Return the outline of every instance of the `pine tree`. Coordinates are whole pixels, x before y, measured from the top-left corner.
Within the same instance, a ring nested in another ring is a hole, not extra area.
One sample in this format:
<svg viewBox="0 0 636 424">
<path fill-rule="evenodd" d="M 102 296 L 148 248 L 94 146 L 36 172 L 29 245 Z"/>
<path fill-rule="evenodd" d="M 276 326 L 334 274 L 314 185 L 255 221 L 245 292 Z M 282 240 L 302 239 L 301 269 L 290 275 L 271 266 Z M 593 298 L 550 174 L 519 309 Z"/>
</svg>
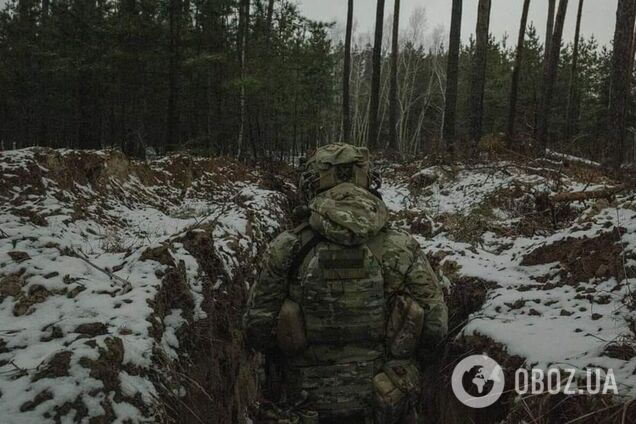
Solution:
<svg viewBox="0 0 636 424">
<path fill-rule="evenodd" d="M 245 137 L 246 113 L 246 90 L 245 86 L 246 74 L 246 68 L 247 40 L 249 32 L 250 14 L 250 0 L 240 0 L 239 7 L 239 25 L 238 42 L 240 78 L 239 113 L 239 126 L 237 144 L 237 158 L 240 158 L 243 152 L 243 145 Z"/>
<path fill-rule="evenodd" d="M 574 45 L 573 46 L 572 61 L 570 73 L 570 77 L 568 94 L 566 122 L 566 139 L 571 138 L 572 133 L 575 129 L 577 117 L 576 116 L 576 98 L 578 95 L 578 70 L 579 48 L 581 23 L 584 0 L 579 0 L 575 33 Z"/>
<path fill-rule="evenodd" d="M 373 51 L 373 61 L 372 65 L 373 69 L 372 75 L 369 120 L 369 134 L 367 144 L 372 147 L 377 146 L 379 140 L 380 118 L 379 114 L 380 102 L 380 89 L 381 79 L 382 57 L 382 42 L 383 36 L 384 14 L 385 0 L 377 0 L 375 31 Z"/>
<path fill-rule="evenodd" d="M 352 142 L 350 95 L 351 65 L 351 51 L 353 22 L 354 0 L 348 0 L 348 9 L 345 41 L 343 75 L 343 102 L 342 106 L 343 124 L 343 134 L 342 138 L 344 142 Z"/>
<path fill-rule="evenodd" d="M 389 121 L 389 128 L 390 132 L 389 141 L 389 146 L 390 150 L 395 152 L 399 151 L 398 128 L 398 117 L 399 113 L 398 106 L 398 93 L 399 49 L 399 39 L 400 0 L 394 0 L 394 13 L 392 33 L 391 73 L 390 90 Z"/>
<path fill-rule="evenodd" d="M 632 70 L 630 66 L 632 62 L 632 36 L 634 28 L 636 12 L 636 2 L 632 0 L 619 0 L 616 15 L 616 23 L 613 46 L 610 99 L 608 114 L 609 127 L 609 140 L 613 153 L 613 164 L 615 169 L 620 170 L 624 157 L 626 129 L 626 120 L 628 112 L 628 98 L 631 85 Z"/>
<path fill-rule="evenodd" d="M 547 62 L 545 62 L 542 95 L 540 108 L 538 114 L 537 142 L 540 149 L 546 149 L 548 145 L 550 118 L 550 113 L 552 100 L 560 56 L 563 29 L 568 5 L 568 0 L 560 0 L 552 38 L 549 45 L 550 49 Z"/>
<path fill-rule="evenodd" d="M 526 29 L 530 3 L 530 0 L 524 0 L 522 15 L 520 25 L 514 69 L 513 70 L 510 94 L 510 101 L 507 134 L 507 143 L 510 148 L 515 135 L 515 125 L 517 109 L 519 80 L 523 58 L 524 46 Z"/>
<path fill-rule="evenodd" d="M 548 0 L 548 10 L 547 17 L 546 30 L 544 54 L 544 61 L 547 62 L 549 58 L 550 46 L 553 37 L 556 3 L 557 0 Z"/>
<path fill-rule="evenodd" d="M 472 76 L 470 98 L 470 123 L 469 138 L 471 145 L 471 150 L 474 158 L 482 135 L 483 115 L 483 107 L 486 72 L 491 4 L 491 0 L 480 0 L 478 7 L 478 15 L 476 31 L 476 37 L 475 52 L 473 57 L 472 70 Z"/>
<path fill-rule="evenodd" d="M 453 0 L 452 9 L 451 25 L 447 66 L 447 81 L 445 97 L 445 107 L 443 129 L 443 137 L 446 143 L 449 155 L 452 159 L 454 155 L 455 132 L 456 120 L 459 58 L 461 35 L 462 5 L 462 0 Z"/>
</svg>

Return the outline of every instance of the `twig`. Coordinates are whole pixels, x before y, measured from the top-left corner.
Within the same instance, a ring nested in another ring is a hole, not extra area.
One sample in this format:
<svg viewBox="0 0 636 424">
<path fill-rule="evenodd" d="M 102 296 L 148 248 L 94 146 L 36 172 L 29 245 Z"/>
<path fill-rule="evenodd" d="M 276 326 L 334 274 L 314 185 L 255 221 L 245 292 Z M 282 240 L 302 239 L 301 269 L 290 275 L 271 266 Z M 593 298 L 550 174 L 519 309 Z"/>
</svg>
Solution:
<svg viewBox="0 0 636 424">
<path fill-rule="evenodd" d="M 178 395 L 173 395 L 172 397 L 182 405 L 199 423 L 204 424 L 206 423 L 182 400 L 181 399 Z M 172 394 L 172 391 L 165 385 L 166 384 L 160 383 L 167 392 Z"/>
<path fill-rule="evenodd" d="M 125 290 L 130 290 L 131 286 L 129 282 L 109 271 L 96 265 L 87 258 L 81 254 L 75 251 L 73 251 L 77 257 L 95 269 L 107 275 L 112 280 L 119 282 Z"/>
<path fill-rule="evenodd" d="M 206 396 L 210 401 L 211 403 L 215 402 L 211 395 L 195 380 L 191 377 L 181 372 L 174 370 L 172 371 L 178 376 L 187 380 L 193 385 L 200 390 L 200 392 Z"/>
<path fill-rule="evenodd" d="M 526 402 L 525 398 L 522 397 L 521 399 L 523 403 L 524 408 L 525 408 L 528 415 L 534 424 L 534 422 L 537 422 L 537 420 L 532 413 L 531 409 L 529 407 Z"/>
<path fill-rule="evenodd" d="M 634 401 L 635 400 L 630 400 L 624 404 L 622 416 L 621 423 L 626 423 L 627 412 L 629 408 L 629 407 Z"/>
</svg>

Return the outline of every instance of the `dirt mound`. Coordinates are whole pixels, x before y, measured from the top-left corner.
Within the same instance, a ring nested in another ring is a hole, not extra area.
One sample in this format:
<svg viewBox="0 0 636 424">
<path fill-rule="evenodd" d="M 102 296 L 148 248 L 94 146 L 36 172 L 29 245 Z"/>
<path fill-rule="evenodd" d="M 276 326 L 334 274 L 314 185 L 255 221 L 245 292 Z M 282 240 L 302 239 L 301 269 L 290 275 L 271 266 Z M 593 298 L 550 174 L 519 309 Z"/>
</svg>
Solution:
<svg viewBox="0 0 636 424">
<path fill-rule="evenodd" d="M 618 230 L 603 233 L 593 238 L 567 238 L 548 245 L 541 246 L 522 257 L 521 265 L 528 266 L 547 264 L 558 262 L 560 268 L 559 273 L 563 283 L 572 284 L 587 281 L 594 278 L 602 278 L 613 277 L 620 281 L 625 277 L 625 273 L 622 260 L 623 249 L 620 243 L 620 234 Z M 619 231 L 624 232 L 624 228 Z"/>
<path fill-rule="evenodd" d="M 214 241 L 209 228 L 205 231 L 189 232 L 181 241 L 184 246 L 201 265 L 205 273 L 203 284 L 205 297 L 202 306 L 207 318 L 198 321 L 187 329 L 183 336 L 184 350 L 187 354 L 179 365 L 179 374 L 188 377 L 180 379 L 183 386 L 188 388 L 186 396 L 180 399 L 178 405 L 170 414 L 176 422 L 243 422 L 245 412 L 255 402 L 257 394 L 256 379 L 257 358 L 249 355 L 243 348 L 243 336 L 241 330 L 241 318 L 247 296 L 247 287 L 244 283 L 254 279 L 254 258 L 251 258 L 244 252 L 239 255 L 243 267 L 231 276 L 224 272 L 223 262 L 215 250 Z M 214 285 L 223 280 L 227 289 L 212 295 Z"/>
<path fill-rule="evenodd" d="M 64 422 L 68 420 L 98 422 L 246 422 L 246 412 L 256 397 L 256 359 L 243 350 L 240 322 L 248 287 L 255 279 L 256 262 L 264 246 L 285 224 L 291 184 L 283 177 L 271 183 L 258 165 L 248 166 L 226 158 L 197 158 L 179 154 L 150 162 L 132 161 L 118 152 L 26 149 L 0 153 L 0 320 L 5 323 L 0 331 L 0 406 L 4 422 Z"/>
</svg>

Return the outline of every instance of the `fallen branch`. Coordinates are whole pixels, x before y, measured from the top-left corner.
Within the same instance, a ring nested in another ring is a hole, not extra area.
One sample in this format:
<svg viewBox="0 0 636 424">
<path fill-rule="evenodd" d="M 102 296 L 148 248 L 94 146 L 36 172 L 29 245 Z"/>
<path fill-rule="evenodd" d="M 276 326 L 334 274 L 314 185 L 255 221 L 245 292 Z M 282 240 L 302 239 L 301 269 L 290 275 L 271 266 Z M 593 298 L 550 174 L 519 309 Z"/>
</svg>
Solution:
<svg viewBox="0 0 636 424">
<path fill-rule="evenodd" d="M 620 192 L 630 187 L 626 184 L 622 184 L 617 186 L 608 188 L 602 190 L 571 192 L 565 192 L 555 193 L 549 196 L 549 201 L 552 203 L 562 203 L 595 199 L 601 199 L 605 198 L 609 199 Z"/>
<path fill-rule="evenodd" d="M 587 159 L 579 157 L 558 152 L 548 149 L 546 149 L 545 153 L 547 157 L 551 157 L 551 158 L 560 160 L 566 162 L 570 162 L 594 168 L 602 168 L 602 165 L 600 163 Z"/>
</svg>

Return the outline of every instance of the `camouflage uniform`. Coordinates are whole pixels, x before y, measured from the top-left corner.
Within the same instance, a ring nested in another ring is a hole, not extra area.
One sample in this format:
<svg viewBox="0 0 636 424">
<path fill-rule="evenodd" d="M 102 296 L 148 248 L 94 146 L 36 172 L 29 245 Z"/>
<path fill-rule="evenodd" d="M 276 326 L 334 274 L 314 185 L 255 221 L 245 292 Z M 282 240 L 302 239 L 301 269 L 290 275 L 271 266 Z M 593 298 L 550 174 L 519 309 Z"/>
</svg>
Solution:
<svg viewBox="0 0 636 424">
<path fill-rule="evenodd" d="M 447 310 L 438 280 L 417 242 L 407 233 L 390 228 L 387 224 L 388 210 L 382 200 L 370 191 L 371 179 L 367 150 L 347 145 L 331 145 L 319 149 L 307 166 L 313 179 L 302 184 L 312 186 L 309 207 L 311 214 L 307 223 L 280 235 L 272 242 L 263 260 L 260 278 L 251 291 L 245 322 L 248 343 L 260 351 L 268 351 L 284 345 L 284 386 L 292 401 L 302 393 L 307 396 L 307 404 L 324 418 L 358 415 L 369 419 L 374 413 L 376 423 L 400 422 L 410 407 L 420 385 L 419 370 L 414 360 L 415 349 L 435 347 L 447 334 Z M 291 318 L 300 327 L 291 331 L 292 344 L 284 342 L 286 330 L 280 325 L 290 317 L 282 311 L 296 311 Z M 411 320 L 407 319 L 410 310 L 420 310 Z M 297 306 L 288 310 L 287 304 Z"/>
</svg>

